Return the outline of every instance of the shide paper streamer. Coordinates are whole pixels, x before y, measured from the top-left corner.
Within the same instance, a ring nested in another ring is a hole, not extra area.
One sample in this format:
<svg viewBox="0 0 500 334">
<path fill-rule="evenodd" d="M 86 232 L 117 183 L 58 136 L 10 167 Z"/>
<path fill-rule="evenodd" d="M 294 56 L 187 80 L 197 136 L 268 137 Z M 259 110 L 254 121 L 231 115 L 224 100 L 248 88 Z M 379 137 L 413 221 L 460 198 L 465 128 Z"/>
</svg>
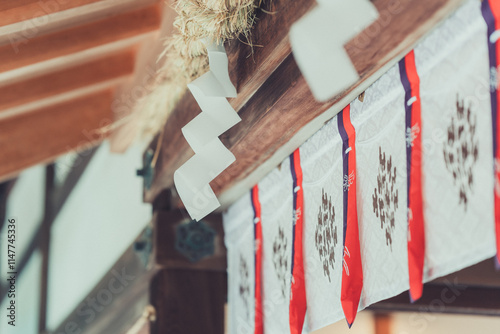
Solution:
<svg viewBox="0 0 500 334">
<path fill-rule="evenodd" d="M 220 206 L 219 201 L 208 183 L 235 161 L 235 157 L 222 143 L 218 137 L 241 120 L 226 98 L 237 96 L 236 90 L 229 78 L 227 55 L 223 46 L 212 43 L 207 46 L 210 70 L 187 86 L 203 111 L 182 129 L 183 135 L 196 154 L 174 172 L 174 182 L 178 193 L 192 219 L 200 220 Z"/>
<path fill-rule="evenodd" d="M 295 59 L 315 98 L 319 101 L 326 101 L 356 82 L 359 76 L 344 47 L 346 43 L 374 21 L 378 16 L 377 8 L 368 0 L 318 0 L 318 5 L 293 25 L 290 32 L 290 41 Z"/>
</svg>

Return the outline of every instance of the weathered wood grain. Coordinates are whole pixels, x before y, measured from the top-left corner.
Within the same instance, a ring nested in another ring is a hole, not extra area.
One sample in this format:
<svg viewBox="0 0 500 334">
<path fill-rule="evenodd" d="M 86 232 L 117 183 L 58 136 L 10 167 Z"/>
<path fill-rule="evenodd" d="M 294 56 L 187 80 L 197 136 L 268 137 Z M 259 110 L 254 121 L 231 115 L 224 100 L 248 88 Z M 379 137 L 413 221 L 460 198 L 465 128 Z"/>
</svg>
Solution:
<svg viewBox="0 0 500 334">
<path fill-rule="evenodd" d="M 360 75 L 360 81 L 327 103 L 319 103 L 315 101 L 290 52 L 287 36 L 291 23 L 314 4 L 309 0 L 292 2 L 276 0 L 272 2 L 273 15 L 261 13 L 253 33 L 253 44 L 265 46 L 255 51 L 254 58 L 248 56 L 248 46 L 238 43 L 228 48 L 232 80 L 237 83 L 239 97 L 230 101 L 242 118 L 241 122 L 220 137 L 237 158 L 236 162 L 214 180 L 211 184 L 217 194 L 222 195 L 221 202 L 227 204 L 235 199 L 267 173 L 339 111 L 372 83 L 409 51 L 427 33 L 460 5 L 463 0 L 373 0 L 380 13 L 380 18 L 344 46 Z M 172 187 L 174 171 L 193 154 L 182 136 L 180 129 L 199 113 L 199 108 L 188 92 L 183 98 L 166 125 L 158 161 L 155 170 L 155 180 L 151 189 L 145 191 L 145 200 L 151 202 L 162 189 Z M 280 16 L 282 12 L 286 14 L 286 19 Z M 154 140 L 151 148 L 157 147 Z"/>
<path fill-rule="evenodd" d="M 261 12 L 257 21 L 256 26 L 251 32 L 251 43 L 253 46 L 248 45 L 238 40 L 230 43 L 227 51 L 230 64 L 230 73 L 232 81 L 235 85 L 239 95 L 230 102 L 237 111 L 242 107 L 280 64 L 291 52 L 291 48 L 288 38 L 288 32 L 292 24 L 302 16 L 315 5 L 315 0 L 288 1 L 278 0 L 268 1 L 264 7 L 266 12 Z M 240 39 L 245 42 L 242 36 Z"/>
</svg>

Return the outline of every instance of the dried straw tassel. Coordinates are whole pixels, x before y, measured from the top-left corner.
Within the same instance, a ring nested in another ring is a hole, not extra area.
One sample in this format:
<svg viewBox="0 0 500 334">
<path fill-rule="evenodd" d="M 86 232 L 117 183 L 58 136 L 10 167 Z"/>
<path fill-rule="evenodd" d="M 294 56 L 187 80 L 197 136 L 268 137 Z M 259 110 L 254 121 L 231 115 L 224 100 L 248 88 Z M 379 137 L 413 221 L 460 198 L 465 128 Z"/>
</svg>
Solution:
<svg viewBox="0 0 500 334">
<path fill-rule="evenodd" d="M 178 15 L 173 23 L 176 30 L 172 37 L 166 40 L 164 44 L 165 48 L 159 59 L 162 65 L 158 73 L 163 79 L 147 90 L 152 92 L 137 102 L 135 110 L 140 113 L 140 126 L 141 137 L 150 137 L 158 133 L 164 126 L 171 112 L 187 89 L 187 84 L 208 71 L 208 62 L 206 48 L 202 40 L 212 40 L 219 44 L 243 35 L 246 43 L 251 45 L 250 32 L 256 20 L 255 11 L 261 5 L 261 0 L 176 0 L 173 6 Z"/>
</svg>

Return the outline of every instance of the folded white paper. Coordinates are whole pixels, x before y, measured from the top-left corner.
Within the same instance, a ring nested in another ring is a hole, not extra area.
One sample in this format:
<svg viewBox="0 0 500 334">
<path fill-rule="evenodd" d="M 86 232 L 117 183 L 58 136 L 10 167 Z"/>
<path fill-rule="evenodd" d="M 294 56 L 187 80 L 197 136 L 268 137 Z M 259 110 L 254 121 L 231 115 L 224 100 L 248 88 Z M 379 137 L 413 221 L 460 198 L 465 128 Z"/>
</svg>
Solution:
<svg viewBox="0 0 500 334">
<path fill-rule="evenodd" d="M 225 97 L 236 97 L 236 90 L 230 80 L 228 70 L 228 59 L 224 47 L 220 45 L 210 44 L 207 48 L 211 70 L 187 85 L 202 110 L 203 111 L 182 129 L 183 135 L 196 154 L 174 173 L 174 182 L 178 193 L 192 219 L 200 220 L 221 205 L 208 183 L 235 161 L 235 157 L 222 143 L 218 137 L 241 120 Z"/>
<path fill-rule="evenodd" d="M 316 99 L 320 101 L 326 101 L 357 81 L 359 76 L 344 48 L 347 42 L 375 20 L 378 16 L 378 12 L 371 2 L 367 0 L 321 0 L 316 7 L 295 23 L 292 27 L 290 33 L 290 41 L 295 59 L 311 90 Z"/>
</svg>

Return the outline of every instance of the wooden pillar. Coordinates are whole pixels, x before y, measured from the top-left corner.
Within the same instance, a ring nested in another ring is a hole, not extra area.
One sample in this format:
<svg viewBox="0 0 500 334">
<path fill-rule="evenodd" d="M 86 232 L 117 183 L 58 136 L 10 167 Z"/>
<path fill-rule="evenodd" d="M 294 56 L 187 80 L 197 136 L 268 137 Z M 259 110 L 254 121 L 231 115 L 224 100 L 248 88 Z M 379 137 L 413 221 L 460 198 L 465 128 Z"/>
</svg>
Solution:
<svg viewBox="0 0 500 334">
<path fill-rule="evenodd" d="M 223 272 L 187 269 L 163 269 L 155 276 L 151 285 L 151 301 L 156 311 L 156 321 L 152 323 L 151 333 L 158 334 L 190 333 L 195 334 L 224 334 L 224 307 L 226 299 L 226 276 Z"/>
<path fill-rule="evenodd" d="M 374 314 L 375 329 L 374 333 L 377 334 L 391 334 L 392 332 L 392 319 L 390 314 L 388 313 L 378 313 L 378 312 Z"/>
<path fill-rule="evenodd" d="M 196 225 L 188 225 L 191 221 L 183 210 L 165 211 L 160 210 L 154 214 L 154 227 L 155 233 L 154 240 L 155 248 L 154 261 L 162 268 L 154 277 L 151 284 L 151 305 L 155 308 L 156 320 L 151 325 L 151 333 L 158 334 L 190 333 L 195 334 L 224 334 L 224 309 L 227 291 L 226 254 L 223 239 L 222 219 L 220 214 L 213 214 L 201 221 L 202 227 L 196 229 Z M 195 251 L 205 249 L 211 254 Z M 200 258 L 202 253 L 207 254 Z"/>
</svg>

